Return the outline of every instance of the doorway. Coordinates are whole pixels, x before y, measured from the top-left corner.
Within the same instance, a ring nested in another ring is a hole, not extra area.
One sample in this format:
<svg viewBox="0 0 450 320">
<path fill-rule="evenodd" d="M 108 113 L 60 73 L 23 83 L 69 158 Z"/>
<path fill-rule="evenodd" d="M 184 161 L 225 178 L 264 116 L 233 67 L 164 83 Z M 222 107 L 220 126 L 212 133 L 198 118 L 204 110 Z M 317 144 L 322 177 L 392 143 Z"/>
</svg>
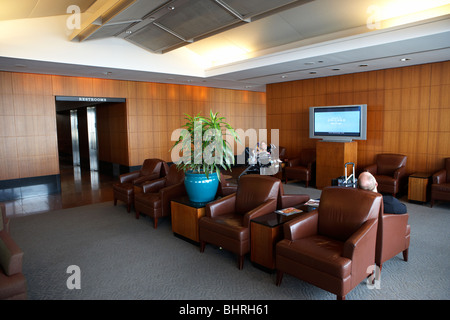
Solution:
<svg viewBox="0 0 450 320">
<path fill-rule="evenodd" d="M 125 99 L 73 97 L 62 97 L 58 96 L 55 98 L 57 121 L 57 136 L 60 168 L 61 196 L 64 207 L 68 207 L 112 200 L 112 184 L 117 178 L 112 170 L 105 170 L 98 152 L 109 148 L 107 139 L 102 139 L 102 129 L 99 133 L 98 126 L 103 127 L 110 121 L 106 115 L 109 109 L 114 109 L 116 104 L 122 105 L 126 109 Z"/>
</svg>

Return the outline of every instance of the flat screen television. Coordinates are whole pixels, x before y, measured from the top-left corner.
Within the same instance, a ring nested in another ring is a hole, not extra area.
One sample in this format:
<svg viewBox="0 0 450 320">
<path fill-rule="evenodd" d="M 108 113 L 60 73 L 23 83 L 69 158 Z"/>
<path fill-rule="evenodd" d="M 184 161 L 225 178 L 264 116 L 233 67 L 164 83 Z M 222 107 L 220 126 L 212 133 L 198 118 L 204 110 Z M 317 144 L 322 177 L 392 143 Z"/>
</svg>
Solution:
<svg viewBox="0 0 450 320">
<path fill-rule="evenodd" d="M 366 140 L 367 128 L 367 104 L 357 104 L 355 105 L 324 106 L 310 107 L 309 120 L 309 132 L 310 138 L 319 139 L 326 141 L 348 142 L 354 140 Z"/>
</svg>

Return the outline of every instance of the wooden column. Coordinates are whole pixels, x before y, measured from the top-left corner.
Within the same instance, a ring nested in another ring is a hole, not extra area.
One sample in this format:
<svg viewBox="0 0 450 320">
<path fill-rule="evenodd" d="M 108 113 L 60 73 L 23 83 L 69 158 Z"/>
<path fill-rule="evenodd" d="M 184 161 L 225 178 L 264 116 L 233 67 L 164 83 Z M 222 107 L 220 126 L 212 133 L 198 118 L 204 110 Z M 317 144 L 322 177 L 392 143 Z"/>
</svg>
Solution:
<svg viewBox="0 0 450 320">
<path fill-rule="evenodd" d="M 321 189 L 327 186 L 331 186 L 331 180 L 336 178 L 345 174 L 345 163 L 352 162 L 355 164 L 355 171 L 357 164 L 357 142 L 354 141 L 350 142 L 338 142 L 318 141 L 316 148 L 316 188 Z M 349 175 L 352 173 L 352 169 L 350 165 L 347 174 Z"/>
</svg>

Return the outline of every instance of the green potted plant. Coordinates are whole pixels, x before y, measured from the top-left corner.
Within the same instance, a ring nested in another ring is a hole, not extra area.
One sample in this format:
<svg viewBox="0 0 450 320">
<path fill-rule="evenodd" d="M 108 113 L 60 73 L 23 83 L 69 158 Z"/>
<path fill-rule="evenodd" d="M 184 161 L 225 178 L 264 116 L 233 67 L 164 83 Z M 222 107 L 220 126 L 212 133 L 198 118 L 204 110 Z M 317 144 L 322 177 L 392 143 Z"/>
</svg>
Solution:
<svg viewBox="0 0 450 320">
<path fill-rule="evenodd" d="M 231 170 L 231 165 L 234 164 L 234 150 L 226 138 L 229 134 L 234 141 L 241 142 L 234 129 L 225 121 L 225 117 L 221 117 L 216 113 L 210 112 L 209 117 L 204 117 L 199 114 L 192 116 L 185 114 L 187 121 L 179 132 L 179 136 L 170 150 L 172 153 L 172 159 L 179 157 L 179 159 L 174 161 L 177 168 L 185 171 L 185 186 L 190 200 L 194 202 L 207 202 L 213 200 L 217 192 L 220 179 L 220 169 Z"/>
</svg>

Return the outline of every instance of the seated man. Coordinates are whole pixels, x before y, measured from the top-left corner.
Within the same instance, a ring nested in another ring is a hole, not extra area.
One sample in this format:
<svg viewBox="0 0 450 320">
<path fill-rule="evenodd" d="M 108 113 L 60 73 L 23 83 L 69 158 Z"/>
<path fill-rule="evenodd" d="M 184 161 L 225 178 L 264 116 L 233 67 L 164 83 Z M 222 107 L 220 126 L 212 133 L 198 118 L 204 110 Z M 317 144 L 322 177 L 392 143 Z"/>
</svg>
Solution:
<svg viewBox="0 0 450 320">
<path fill-rule="evenodd" d="M 262 143 L 257 144 L 256 148 L 256 152 L 259 154 L 262 154 L 267 155 L 265 154 L 270 154 L 270 148 L 265 141 L 260 142 Z"/>
<path fill-rule="evenodd" d="M 406 205 L 402 203 L 396 198 L 391 195 L 383 194 L 384 213 L 389 213 L 400 214 L 407 213 Z M 375 178 L 371 173 L 367 172 L 362 172 L 358 178 L 358 186 L 360 189 L 378 192 L 377 189 L 378 184 Z"/>
</svg>

